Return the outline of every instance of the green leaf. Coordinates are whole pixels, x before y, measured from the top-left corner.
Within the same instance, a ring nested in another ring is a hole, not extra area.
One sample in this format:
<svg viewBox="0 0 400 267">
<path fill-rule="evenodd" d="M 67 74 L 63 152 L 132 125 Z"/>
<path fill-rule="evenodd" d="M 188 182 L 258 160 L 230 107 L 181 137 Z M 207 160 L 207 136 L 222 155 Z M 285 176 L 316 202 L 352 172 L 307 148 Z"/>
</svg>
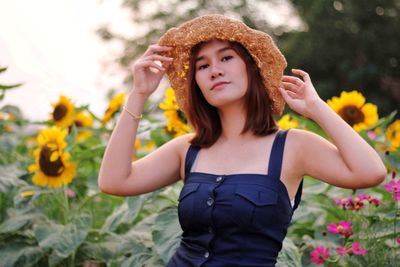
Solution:
<svg viewBox="0 0 400 267">
<path fill-rule="evenodd" d="M 305 194 L 314 194 L 312 195 L 318 194 L 316 195 L 322 194 L 327 192 L 330 186 L 329 184 L 325 183 L 310 177 L 304 179 L 304 183 L 308 182 L 307 183 L 307 186 L 304 185 L 303 192 Z"/>
<path fill-rule="evenodd" d="M 153 241 L 155 245 L 155 249 L 165 263 L 170 259 L 175 252 L 180 243 L 182 231 L 179 222 L 178 217 L 177 210 L 175 207 L 165 209 L 159 213 L 152 228 L 153 229 L 152 233 Z"/>
<path fill-rule="evenodd" d="M 159 129 L 152 130 L 150 135 L 152 140 L 153 140 L 157 147 L 159 147 L 165 143 L 172 139 L 169 135 L 165 134 L 162 128 L 157 128 Z"/>
<path fill-rule="evenodd" d="M 385 127 L 394 119 L 396 114 L 397 114 L 397 110 L 393 110 L 389 115 L 378 120 L 378 122 L 374 125 L 368 128 L 364 129 L 364 131 L 367 131 L 372 130 L 379 127 Z"/>
<path fill-rule="evenodd" d="M 72 126 L 69 134 L 66 139 L 66 141 L 68 145 L 66 149 L 65 148 L 65 152 L 69 152 L 73 147 L 75 144 L 77 133 L 77 128 L 75 124 L 72 124 Z"/>
<path fill-rule="evenodd" d="M 9 242 L 4 246 L 0 247 L 0 252 L 1 266 L 9 267 L 16 266 L 22 266 L 26 267 L 33 266 L 44 256 L 44 254 L 41 248 L 36 246 L 32 246 L 27 244 L 22 241 L 17 241 L 13 240 Z"/>
<path fill-rule="evenodd" d="M 24 84 L 22 83 L 18 83 L 20 84 L 6 85 L 1 85 L 0 83 L 0 89 L 3 90 L 7 90 L 18 87 Z"/>
<path fill-rule="evenodd" d="M 49 221 L 46 223 L 35 225 L 34 229 L 34 234 L 38 241 L 41 248 L 51 251 L 49 258 L 50 265 L 55 265 L 75 252 L 85 239 L 91 227 L 92 217 L 88 214 L 80 214 L 80 216 L 70 223 L 64 226 L 53 223 Z"/>
<path fill-rule="evenodd" d="M 127 198 L 126 202 L 114 210 L 114 211 L 106 220 L 101 230 L 106 232 L 109 231 L 114 231 L 122 224 L 132 224 L 137 217 L 141 208 L 142 208 L 144 202 L 142 196 L 137 197 L 131 197 Z"/>
<path fill-rule="evenodd" d="M 131 249 L 132 253 L 129 258 L 128 258 L 122 262 L 121 267 L 143 266 L 147 266 L 149 265 L 145 265 L 145 262 L 152 258 L 153 254 L 151 250 L 140 244 L 137 244 L 131 247 L 133 248 Z"/>
<path fill-rule="evenodd" d="M 132 243 L 129 243 L 129 248 L 124 248 L 127 242 L 126 237 L 115 234 L 107 234 L 99 237 L 91 238 L 96 240 L 90 241 L 85 241 L 79 249 L 79 253 L 83 254 L 87 258 L 108 261 L 115 259 L 127 252 L 127 249 L 132 250 Z"/>
<path fill-rule="evenodd" d="M 301 259 L 301 255 L 298 248 L 296 246 L 290 238 L 286 237 L 283 242 L 282 249 L 279 254 L 278 257 L 276 266 L 279 267 L 300 267 L 302 266 Z"/>
<path fill-rule="evenodd" d="M 16 164 L 8 165 L 0 165 L 0 178 L 1 176 L 0 183 L 0 192 L 4 192 L 6 193 L 10 191 L 11 189 L 19 186 L 26 185 L 26 182 L 22 181 L 18 177 L 25 173 L 17 166 L 19 165 Z"/>
<path fill-rule="evenodd" d="M 39 217 L 41 215 L 33 213 L 29 213 L 27 214 L 19 214 L 21 215 L 15 214 L 14 216 L 7 219 L 0 225 L 0 234 L 9 233 L 15 232 L 19 230 L 29 223 L 30 223 L 32 219 Z"/>
</svg>

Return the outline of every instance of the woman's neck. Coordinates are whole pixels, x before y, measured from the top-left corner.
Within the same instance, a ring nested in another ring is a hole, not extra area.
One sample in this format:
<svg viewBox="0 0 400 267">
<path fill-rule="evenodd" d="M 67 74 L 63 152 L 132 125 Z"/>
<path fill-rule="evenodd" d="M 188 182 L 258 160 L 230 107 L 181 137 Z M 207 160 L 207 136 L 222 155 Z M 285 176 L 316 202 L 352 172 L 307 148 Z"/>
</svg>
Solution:
<svg viewBox="0 0 400 267">
<path fill-rule="evenodd" d="M 222 132 L 220 137 L 221 141 L 239 141 L 243 140 L 248 139 L 255 136 L 251 132 L 247 132 L 241 136 L 241 133 L 246 121 L 246 114 L 243 108 L 236 106 L 230 106 L 228 107 L 224 107 L 224 109 L 219 109 L 219 114 L 222 128 Z"/>
</svg>

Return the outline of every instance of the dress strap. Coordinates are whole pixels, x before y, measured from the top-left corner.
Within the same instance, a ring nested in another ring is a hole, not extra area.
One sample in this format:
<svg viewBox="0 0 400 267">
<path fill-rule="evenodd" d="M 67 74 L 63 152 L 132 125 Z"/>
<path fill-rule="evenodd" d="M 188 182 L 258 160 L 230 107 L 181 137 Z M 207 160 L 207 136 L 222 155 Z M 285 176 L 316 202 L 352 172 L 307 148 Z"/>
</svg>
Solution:
<svg viewBox="0 0 400 267">
<path fill-rule="evenodd" d="M 276 177 L 273 179 L 277 179 L 280 180 L 283 156 L 285 142 L 287 134 L 289 130 L 289 129 L 285 130 L 279 130 L 275 137 L 272 147 L 269 160 L 268 171 L 268 176 L 272 177 Z"/>
<path fill-rule="evenodd" d="M 200 149 L 200 147 L 198 146 L 193 146 L 191 143 L 189 147 L 189 148 L 186 154 L 185 163 L 185 177 L 189 174 L 193 164 Z"/>
<path fill-rule="evenodd" d="M 298 206 L 301 200 L 303 186 L 303 182 L 304 178 L 302 178 L 302 179 L 299 186 L 295 196 L 295 202 L 293 207 L 292 212 L 294 212 Z"/>
</svg>

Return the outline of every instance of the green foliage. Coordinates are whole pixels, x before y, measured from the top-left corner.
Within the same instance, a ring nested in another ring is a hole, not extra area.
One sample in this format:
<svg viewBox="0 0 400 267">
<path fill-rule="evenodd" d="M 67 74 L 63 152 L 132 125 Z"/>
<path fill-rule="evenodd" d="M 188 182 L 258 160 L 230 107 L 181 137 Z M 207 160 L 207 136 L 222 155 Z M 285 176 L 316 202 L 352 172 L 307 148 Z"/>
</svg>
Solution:
<svg viewBox="0 0 400 267">
<path fill-rule="evenodd" d="M 13 113 L 17 119 L 11 124 L 16 127 L 13 132 L 6 132 L 7 122 L 0 120 L 0 257 L 2 266 L 83 266 L 89 262 L 102 266 L 164 266 L 179 245 L 181 233 L 176 209 L 178 196 L 182 185 L 181 181 L 157 191 L 139 196 L 125 198 L 112 196 L 99 192 L 97 184 L 99 166 L 111 131 L 105 128 L 89 129 L 94 135 L 81 142 L 76 142 L 76 137 L 82 129 L 73 126 L 67 140 L 68 144 L 67 151 L 71 153 L 73 161 L 79 163 L 76 177 L 70 185 L 59 189 L 41 188 L 32 184 L 27 168 L 33 161 L 31 153 L 34 147 L 28 144 L 32 137 L 21 130 L 21 126 L 32 124 L 24 119 L 17 107 L 5 106 L 0 111 Z M 399 78 L 397 39 L 399 29 L 398 16 L 391 16 L 393 10 L 399 10 L 398 1 L 379 1 L 385 15 L 378 15 L 381 11 L 375 2 L 326 1 L 314 2 L 301 0 L 292 2 L 309 30 L 302 32 L 287 32 L 279 40 L 290 67 L 303 68 L 312 74 L 314 83 L 323 97 L 328 98 L 347 88 L 356 88 L 372 99 L 385 111 L 392 110 L 396 107 L 393 86 Z M 331 262 L 328 266 L 393 266 L 398 260 L 398 246 L 394 241 L 399 235 L 399 209 L 391 194 L 380 186 L 358 191 L 379 198 L 383 204 L 376 207 L 371 204 L 357 212 L 342 209 L 332 202 L 333 198 L 355 196 L 354 192 L 334 187 L 305 176 L 302 202 L 294 216 L 276 266 L 311 266 L 309 253 L 315 247 L 322 244 L 333 249 L 341 244 L 342 238 L 326 232 L 327 225 L 342 220 L 352 220 L 354 228 L 353 241 L 358 241 L 369 250 L 364 256 L 346 256 Z M 119 62 L 126 67 L 131 60 L 143 53 L 149 43 L 155 43 L 165 30 L 191 18 L 210 11 L 217 13 L 232 12 L 245 21 L 249 26 L 270 32 L 272 28 L 264 22 L 262 11 L 247 1 L 232 2 L 210 1 L 191 2 L 183 1 L 162 2 L 155 13 L 145 16 L 143 11 L 146 7 L 143 1 L 131 0 L 123 3 L 134 11 L 133 20 L 139 24 L 151 23 L 151 30 L 136 38 L 129 40 L 114 35 L 105 27 L 99 30 L 104 39 L 120 38 L 125 42 L 126 52 Z M 400 150 L 385 154 L 379 148 L 388 144 L 383 135 L 374 140 L 368 139 L 367 130 L 359 133 L 369 144 L 377 149 L 389 170 L 400 171 Z M 158 147 L 172 139 L 161 125 L 149 118 L 146 130 L 149 137 Z M 324 137 L 329 138 L 316 123 L 301 116 L 293 115 L 299 122 L 299 128 L 305 128 Z M 393 113 L 377 122 L 384 130 L 398 113 Z M 18 85 L 0 85 L 0 101 L 4 96 L 4 92 Z M 137 157 L 144 156 L 149 152 L 139 151 Z M 0 73 L 7 69 L 0 67 Z M 392 96 L 383 99 L 384 94 Z"/>
<path fill-rule="evenodd" d="M 323 99 L 328 99 L 342 91 L 358 90 L 371 101 L 378 105 L 380 113 L 385 116 L 398 107 L 400 102 L 399 90 L 400 86 L 400 51 L 398 47 L 398 36 L 400 36 L 400 5 L 398 0 L 367 1 L 329 0 L 321 1 L 291 0 L 292 4 L 297 11 L 304 26 L 298 31 L 285 32 L 279 39 L 280 46 L 288 61 L 288 70 L 295 68 L 303 69 L 310 73 L 314 84 Z"/>
</svg>

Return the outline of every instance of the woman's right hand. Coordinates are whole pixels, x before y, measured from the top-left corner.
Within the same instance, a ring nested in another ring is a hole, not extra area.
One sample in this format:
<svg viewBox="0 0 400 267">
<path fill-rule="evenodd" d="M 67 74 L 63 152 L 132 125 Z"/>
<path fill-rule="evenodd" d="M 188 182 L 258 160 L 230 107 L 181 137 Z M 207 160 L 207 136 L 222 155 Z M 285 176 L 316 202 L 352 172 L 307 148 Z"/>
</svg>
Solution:
<svg viewBox="0 0 400 267">
<path fill-rule="evenodd" d="M 151 95 L 155 91 L 159 84 L 162 78 L 169 66 L 173 59 L 173 58 L 162 56 L 156 53 L 160 52 L 172 50 L 172 47 L 162 46 L 154 44 L 150 45 L 143 55 L 134 63 L 133 68 L 134 85 L 133 92 L 144 95 L 147 97 Z M 160 66 L 153 61 L 159 61 L 163 64 Z M 157 72 L 152 71 L 150 67 L 157 69 Z"/>
</svg>

